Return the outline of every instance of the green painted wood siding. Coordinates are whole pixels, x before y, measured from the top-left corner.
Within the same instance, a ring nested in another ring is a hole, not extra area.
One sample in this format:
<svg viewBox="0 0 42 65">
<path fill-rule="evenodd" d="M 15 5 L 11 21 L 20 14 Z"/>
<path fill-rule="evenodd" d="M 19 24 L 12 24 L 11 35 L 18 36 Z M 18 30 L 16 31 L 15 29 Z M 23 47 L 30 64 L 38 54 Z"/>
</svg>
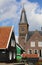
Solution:
<svg viewBox="0 0 42 65">
<path fill-rule="evenodd" d="M 21 48 L 17 45 L 16 44 L 16 48 L 17 56 L 16 57 L 17 61 L 20 61 L 22 59 L 21 54 Z"/>
<path fill-rule="evenodd" d="M 17 55 L 20 54 L 21 54 L 21 49 L 17 44 L 16 47 Z"/>
</svg>

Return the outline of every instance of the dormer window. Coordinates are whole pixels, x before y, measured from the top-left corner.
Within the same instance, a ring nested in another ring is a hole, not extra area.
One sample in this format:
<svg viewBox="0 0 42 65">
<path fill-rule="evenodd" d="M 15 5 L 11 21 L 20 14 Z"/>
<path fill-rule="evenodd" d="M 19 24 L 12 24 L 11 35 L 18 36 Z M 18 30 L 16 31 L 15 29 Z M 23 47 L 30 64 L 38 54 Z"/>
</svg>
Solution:
<svg viewBox="0 0 42 65">
<path fill-rule="evenodd" d="M 11 46 L 14 47 L 15 47 L 15 41 L 13 40 L 11 40 Z"/>
</svg>

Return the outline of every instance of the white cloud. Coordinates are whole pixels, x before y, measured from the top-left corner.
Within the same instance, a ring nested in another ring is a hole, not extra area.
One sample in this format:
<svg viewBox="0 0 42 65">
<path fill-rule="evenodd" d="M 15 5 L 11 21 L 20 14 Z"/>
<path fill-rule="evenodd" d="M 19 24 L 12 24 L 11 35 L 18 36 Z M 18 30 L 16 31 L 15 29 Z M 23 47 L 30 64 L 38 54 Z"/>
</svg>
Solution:
<svg viewBox="0 0 42 65">
<path fill-rule="evenodd" d="M 5 1 L 6 0 L 0 0 L 0 5 L 2 5 Z"/>
<path fill-rule="evenodd" d="M 21 4 L 23 4 L 27 3 L 28 0 L 21 0 Z"/>
<path fill-rule="evenodd" d="M 11 2 L 9 1 L 4 3 L 4 6 L 1 7 L 0 9 L 0 21 L 5 19 L 5 18 L 11 18 L 11 17 L 15 17 L 16 18 L 17 17 L 17 14 L 16 14 L 17 9 L 18 8 L 16 4 L 13 4 L 13 2 Z M 12 1 L 12 0 L 11 0 Z M 15 3 L 15 2 L 14 3 Z"/>
<path fill-rule="evenodd" d="M 27 0 L 22 0 L 19 2 L 18 2 L 15 0 L 0 0 L 0 22 L 6 19 L 9 19 L 14 18 L 14 22 L 19 20 L 17 19 L 20 18 L 20 13 L 22 8 L 20 7 L 23 6 L 23 2 L 25 4 L 24 7 L 26 11 L 27 18 L 30 26 L 30 30 L 39 29 L 40 31 L 40 26 L 42 26 L 42 8 L 40 8 L 40 6 L 37 2 L 33 3 L 32 3 Z M 1 25 L 5 26 L 3 25 L 8 25 L 9 22 L 7 20 L 6 24 L 5 22 Z M 17 42 L 18 44 L 18 36 L 15 36 Z"/>
<path fill-rule="evenodd" d="M 14 18 L 14 22 L 16 19 L 17 21 L 19 17 L 20 18 L 21 7 L 23 3 L 25 3 L 24 7 L 25 7 L 27 17 L 30 27 L 30 29 L 33 28 L 31 29 L 35 28 L 36 29 L 37 28 L 37 30 L 39 26 L 42 26 L 42 7 L 40 10 L 40 7 L 38 3 L 36 2 L 37 3 L 32 3 L 27 0 L 22 0 L 19 2 L 18 2 L 15 0 L 0 0 L 0 22 L 5 19 L 9 19 Z M 17 11 L 18 11 L 18 12 L 17 13 Z M 37 26 L 38 27 L 36 27 L 36 26 Z"/>
<path fill-rule="evenodd" d="M 31 3 L 31 2 L 27 2 L 25 6 L 25 10 L 26 10 L 27 18 L 30 25 L 30 30 L 31 30 L 31 27 L 33 29 L 33 26 L 35 29 L 38 29 L 38 31 L 40 26 L 42 26 L 42 9 L 40 9 L 40 7 L 38 3 Z M 39 10 L 37 11 L 37 10 Z M 39 12 L 38 12 L 39 11 Z"/>
</svg>

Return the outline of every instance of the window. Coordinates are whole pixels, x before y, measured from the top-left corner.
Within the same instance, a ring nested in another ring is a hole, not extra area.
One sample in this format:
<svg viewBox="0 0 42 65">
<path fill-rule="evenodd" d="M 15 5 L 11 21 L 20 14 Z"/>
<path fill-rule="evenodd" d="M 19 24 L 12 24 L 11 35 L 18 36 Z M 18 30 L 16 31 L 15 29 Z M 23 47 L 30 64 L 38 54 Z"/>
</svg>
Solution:
<svg viewBox="0 0 42 65">
<path fill-rule="evenodd" d="M 3 54 L 7 52 L 3 51 L 2 51 Z"/>
<path fill-rule="evenodd" d="M 33 40 L 31 43 L 31 47 L 35 47 L 35 42 Z"/>
<path fill-rule="evenodd" d="M 22 31 L 24 31 L 24 28 L 22 26 Z"/>
<path fill-rule="evenodd" d="M 13 54 L 13 59 L 15 59 L 15 51 Z"/>
<path fill-rule="evenodd" d="M 42 49 L 38 51 L 40 52 L 40 57 L 42 57 Z"/>
<path fill-rule="evenodd" d="M 37 54 L 38 52 L 38 50 L 35 50 L 34 53 Z"/>
<path fill-rule="evenodd" d="M 13 40 L 11 40 L 11 46 L 15 47 L 15 41 Z"/>
<path fill-rule="evenodd" d="M 38 47 L 42 47 L 42 42 L 38 42 Z"/>
<path fill-rule="evenodd" d="M 12 60 L 12 52 L 9 52 L 9 60 Z"/>
<path fill-rule="evenodd" d="M 32 50 L 28 50 L 28 53 L 31 54 L 32 54 Z"/>
<path fill-rule="evenodd" d="M 32 50 L 29 50 L 29 53 L 32 54 Z"/>
</svg>

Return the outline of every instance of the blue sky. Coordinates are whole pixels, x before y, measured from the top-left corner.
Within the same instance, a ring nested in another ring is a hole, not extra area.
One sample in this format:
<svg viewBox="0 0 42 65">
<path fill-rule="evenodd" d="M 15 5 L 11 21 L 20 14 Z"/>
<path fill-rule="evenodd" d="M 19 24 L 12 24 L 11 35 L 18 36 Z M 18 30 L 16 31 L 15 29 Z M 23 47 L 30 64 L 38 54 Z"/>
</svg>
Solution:
<svg viewBox="0 0 42 65">
<path fill-rule="evenodd" d="M 18 34 L 18 25 L 20 21 L 21 12 L 23 7 L 23 3 L 25 3 L 24 7 L 26 12 L 27 19 L 29 24 L 29 30 L 37 30 L 35 29 L 40 30 L 41 30 L 42 24 L 42 0 L 0 0 L 0 26 L 10 26 L 14 25 L 14 31 L 16 36 L 18 36 L 19 32 Z"/>
<path fill-rule="evenodd" d="M 36 2 L 34 3 L 38 2 L 38 3 L 42 9 L 42 0 L 28 0 L 31 2 Z"/>
</svg>

